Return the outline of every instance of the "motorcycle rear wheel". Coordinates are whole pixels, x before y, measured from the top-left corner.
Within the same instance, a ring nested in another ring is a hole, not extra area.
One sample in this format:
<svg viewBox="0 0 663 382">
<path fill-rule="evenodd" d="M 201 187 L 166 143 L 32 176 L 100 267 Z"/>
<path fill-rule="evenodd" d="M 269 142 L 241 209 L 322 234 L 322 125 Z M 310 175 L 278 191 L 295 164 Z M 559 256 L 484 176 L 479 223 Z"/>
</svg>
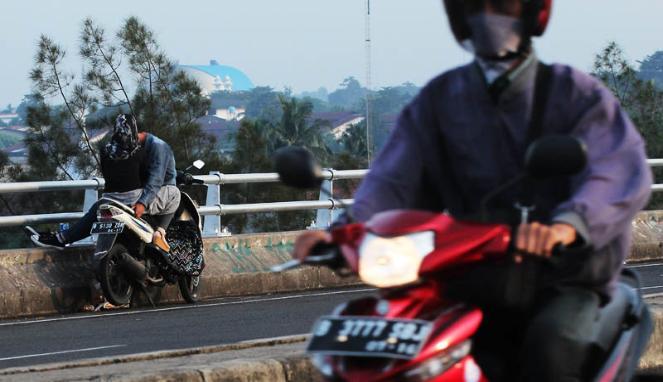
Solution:
<svg viewBox="0 0 663 382">
<path fill-rule="evenodd" d="M 100 261 L 99 279 L 105 298 L 112 304 L 118 306 L 129 304 L 134 290 L 134 282 L 123 270 L 121 264 L 121 258 L 124 253 L 128 253 L 127 247 L 117 242 L 108 252 L 106 256 Z"/>
<path fill-rule="evenodd" d="M 199 301 L 199 293 L 201 278 L 200 276 L 193 276 L 183 275 L 178 278 L 178 284 L 181 294 L 185 301 L 189 303 L 195 303 Z"/>
</svg>

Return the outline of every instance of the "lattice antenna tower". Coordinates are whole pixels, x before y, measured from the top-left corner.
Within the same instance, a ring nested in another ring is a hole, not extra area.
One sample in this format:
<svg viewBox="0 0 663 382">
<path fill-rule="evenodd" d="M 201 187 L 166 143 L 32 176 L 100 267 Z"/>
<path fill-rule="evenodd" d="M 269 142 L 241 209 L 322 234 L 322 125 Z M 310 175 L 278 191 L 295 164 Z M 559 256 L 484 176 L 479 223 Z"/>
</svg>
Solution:
<svg viewBox="0 0 663 382">
<path fill-rule="evenodd" d="M 370 138 L 371 116 L 371 101 L 372 79 L 372 60 L 371 37 L 371 7 L 370 0 L 366 0 L 365 27 L 365 38 L 366 60 L 366 92 L 365 96 L 366 112 L 366 135 L 367 155 L 367 159 L 369 166 L 371 159 L 371 142 Z"/>
</svg>

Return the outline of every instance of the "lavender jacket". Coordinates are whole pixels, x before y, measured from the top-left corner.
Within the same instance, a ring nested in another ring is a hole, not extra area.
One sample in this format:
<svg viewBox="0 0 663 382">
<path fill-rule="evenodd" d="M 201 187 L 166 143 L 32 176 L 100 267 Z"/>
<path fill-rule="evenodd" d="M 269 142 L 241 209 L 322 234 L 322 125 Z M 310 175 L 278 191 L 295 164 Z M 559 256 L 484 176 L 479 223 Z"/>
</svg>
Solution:
<svg viewBox="0 0 663 382">
<path fill-rule="evenodd" d="M 478 65 L 473 63 L 445 73 L 431 81 L 403 111 L 387 143 L 376 158 L 369 173 L 358 190 L 353 210 L 356 218 L 363 222 L 379 211 L 406 208 L 448 212 L 457 216 L 477 213 L 482 196 L 523 171 L 523 160 L 527 144 L 526 138 L 533 105 L 534 87 L 538 63 L 535 59 L 529 61 L 495 101 L 489 94 L 488 86 Z M 589 164 L 585 171 L 571 179 L 537 189 L 538 220 L 557 221 L 572 224 L 583 238 L 597 250 L 583 262 L 582 269 L 573 276 L 573 281 L 607 294 L 620 269 L 630 246 L 631 220 L 648 200 L 652 178 L 646 159 L 644 142 L 631 121 L 609 90 L 593 77 L 565 65 L 552 65 L 553 75 L 542 134 L 569 134 L 583 140 L 588 148 Z M 511 208 L 515 197 L 512 193 L 497 201 L 498 207 Z"/>
</svg>

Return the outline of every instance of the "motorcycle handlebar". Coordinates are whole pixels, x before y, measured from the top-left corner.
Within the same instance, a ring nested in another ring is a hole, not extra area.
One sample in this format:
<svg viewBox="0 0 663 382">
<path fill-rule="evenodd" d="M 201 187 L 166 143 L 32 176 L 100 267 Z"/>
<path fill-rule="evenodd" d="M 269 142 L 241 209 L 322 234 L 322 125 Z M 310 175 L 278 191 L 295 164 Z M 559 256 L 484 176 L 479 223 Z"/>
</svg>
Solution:
<svg viewBox="0 0 663 382">
<path fill-rule="evenodd" d="M 200 184 L 204 184 L 204 181 L 194 178 L 192 174 L 185 172 L 181 171 L 177 171 L 176 183 L 179 185 L 187 185 Z"/>
<path fill-rule="evenodd" d="M 538 260 L 553 266 L 561 266 L 569 259 L 577 259 L 590 254 L 593 250 L 593 246 L 581 242 L 581 243 L 570 245 L 572 246 L 567 246 L 560 243 L 554 246 L 550 257 L 545 257 L 528 253 L 512 251 L 512 255 L 518 255 L 536 260 Z"/>
</svg>

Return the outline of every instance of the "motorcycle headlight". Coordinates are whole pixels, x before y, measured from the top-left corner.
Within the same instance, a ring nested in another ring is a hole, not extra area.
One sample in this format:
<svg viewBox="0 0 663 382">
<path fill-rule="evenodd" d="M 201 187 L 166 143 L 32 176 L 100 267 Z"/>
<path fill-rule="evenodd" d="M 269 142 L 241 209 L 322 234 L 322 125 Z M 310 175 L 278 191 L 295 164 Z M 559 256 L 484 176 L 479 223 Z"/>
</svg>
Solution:
<svg viewBox="0 0 663 382">
<path fill-rule="evenodd" d="M 394 287 L 411 283 L 417 280 L 420 266 L 424 258 L 434 250 L 434 231 L 425 231 L 397 237 L 385 238 L 368 232 L 359 249 L 360 256 L 359 265 L 359 273 L 361 280 L 367 284 L 382 288 Z"/>
<path fill-rule="evenodd" d="M 416 367 L 403 373 L 403 380 L 409 382 L 425 382 L 433 379 L 445 372 L 462 360 L 470 353 L 472 341 L 468 340 L 431 358 L 423 362 Z M 478 368 L 473 363 L 467 367 L 473 370 L 465 370 L 465 381 L 477 381 L 481 378 L 476 376 Z"/>
</svg>

